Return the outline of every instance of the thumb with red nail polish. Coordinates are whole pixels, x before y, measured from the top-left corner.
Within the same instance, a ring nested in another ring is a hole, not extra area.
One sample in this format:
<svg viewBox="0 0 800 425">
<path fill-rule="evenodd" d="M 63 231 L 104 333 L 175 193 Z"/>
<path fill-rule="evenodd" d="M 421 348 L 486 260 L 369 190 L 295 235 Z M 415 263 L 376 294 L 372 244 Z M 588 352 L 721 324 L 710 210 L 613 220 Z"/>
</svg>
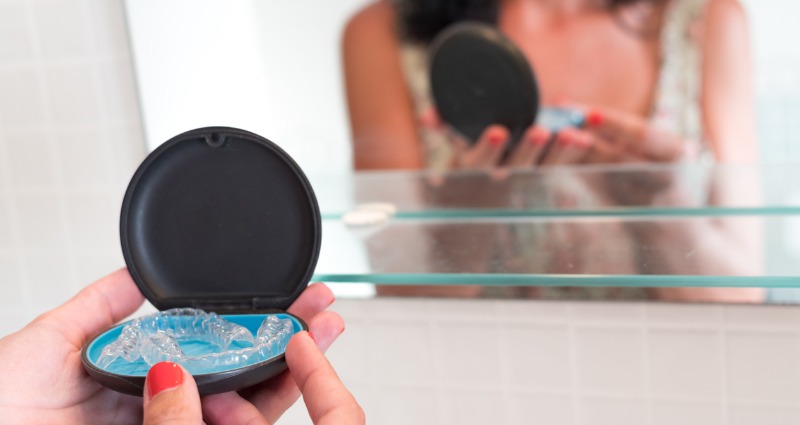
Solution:
<svg viewBox="0 0 800 425">
<path fill-rule="evenodd" d="M 162 362 L 153 366 L 149 371 L 146 378 L 144 393 L 144 425 L 174 424 L 187 425 L 203 424 L 200 400 L 198 390 L 195 382 L 191 375 L 180 366 L 170 362 Z"/>
</svg>

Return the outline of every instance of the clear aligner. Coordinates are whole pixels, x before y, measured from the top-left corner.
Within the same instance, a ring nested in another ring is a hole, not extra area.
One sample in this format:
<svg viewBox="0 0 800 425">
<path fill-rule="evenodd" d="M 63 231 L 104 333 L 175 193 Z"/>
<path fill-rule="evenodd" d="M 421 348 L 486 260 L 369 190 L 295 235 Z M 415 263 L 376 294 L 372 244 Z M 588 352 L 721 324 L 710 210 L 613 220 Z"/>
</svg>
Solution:
<svg viewBox="0 0 800 425">
<path fill-rule="evenodd" d="M 200 310 L 186 308 L 169 310 L 136 319 L 125 326 L 117 340 L 107 345 L 103 350 L 97 364 L 105 369 L 119 357 L 131 363 L 141 358 L 150 365 L 163 361 L 171 361 L 180 364 L 190 372 L 196 374 L 207 373 L 220 366 L 239 366 L 251 364 L 273 357 L 283 352 L 293 333 L 293 322 L 289 319 L 280 319 L 270 314 L 260 326 L 255 338 L 246 328 L 221 318 L 214 313 L 206 313 Z M 187 355 L 180 349 L 179 340 L 198 340 L 212 344 L 220 348 L 220 352 L 198 355 Z M 228 349 L 235 342 L 248 347 L 237 349 Z"/>
<path fill-rule="evenodd" d="M 223 349 L 227 349 L 234 341 L 246 344 L 254 344 L 253 335 L 244 327 L 223 319 L 214 313 L 207 313 L 201 310 L 188 308 L 167 310 L 135 320 L 140 321 L 139 325 L 148 335 L 159 331 L 164 332 L 168 335 L 179 340 L 189 338 L 210 343 Z"/>
</svg>

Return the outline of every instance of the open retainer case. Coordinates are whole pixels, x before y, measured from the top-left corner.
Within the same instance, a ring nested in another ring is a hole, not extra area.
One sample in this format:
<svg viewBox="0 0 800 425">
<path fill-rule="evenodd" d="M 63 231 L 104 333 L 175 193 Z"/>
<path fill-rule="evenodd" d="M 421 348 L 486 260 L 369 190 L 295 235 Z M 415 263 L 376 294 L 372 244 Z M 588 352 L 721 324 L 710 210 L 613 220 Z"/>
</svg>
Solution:
<svg viewBox="0 0 800 425">
<path fill-rule="evenodd" d="M 321 229 L 319 209 L 312 188 L 298 165 L 280 147 L 255 134 L 234 128 L 214 127 L 191 130 L 167 141 L 146 158 L 132 178 L 123 201 L 120 228 L 123 253 L 128 269 L 142 293 L 161 312 L 114 326 L 87 343 L 81 354 L 86 371 L 101 384 L 119 392 L 142 396 L 146 373 L 155 362 L 167 360 L 180 364 L 194 376 L 201 394 L 211 394 L 242 389 L 273 377 L 286 369 L 284 353 L 289 337 L 308 328 L 301 319 L 285 311 L 310 281 L 320 251 Z"/>
</svg>

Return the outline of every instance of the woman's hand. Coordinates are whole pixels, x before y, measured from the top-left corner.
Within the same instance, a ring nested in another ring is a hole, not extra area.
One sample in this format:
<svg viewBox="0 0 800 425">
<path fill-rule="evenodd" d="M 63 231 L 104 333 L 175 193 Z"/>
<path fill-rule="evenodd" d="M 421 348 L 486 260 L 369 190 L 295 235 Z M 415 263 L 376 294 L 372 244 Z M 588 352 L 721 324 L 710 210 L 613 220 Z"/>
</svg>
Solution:
<svg viewBox="0 0 800 425">
<path fill-rule="evenodd" d="M 20 331 L 0 339 L 0 417 L 12 423 L 43 424 L 142 423 L 142 399 L 117 393 L 98 384 L 86 373 L 81 362 L 81 349 L 88 340 L 133 313 L 143 302 L 142 296 L 126 269 L 122 269 L 88 286 L 63 305 L 40 316 Z M 248 400 L 272 422 L 298 399 L 299 391 L 289 371 L 244 393 L 243 397 L 234 392 L 204 397 L 204 414 L 217 414 L 216 418 L 222 419 L 219 413 L 226 409 L 226 401 L 233 403 Z M 288 310 L 307 322 L 321 349 L 326 349 L 343 331 L 343 321 L 337 314 L 323 311 L 334 301 L 333 295 L 324 284 L 313 284 L 308 287 Z"/>
<path fill-rule="evenodd" d="M 301 332 L 292 337 L 286 349 L 286 359 L 295 383 L 299 387 L 311 419 L 315 425 L 344 424 L 358 425 L 365 423 L 364 413 L 356 401 L 344 386 L 308 332 Z M 172 424 L 177 425 L 193 425 L 202 423 L 201 402 L 196 385 L 191 375 L 175 363 L 163 362 L 152 367 L 147 376 L 144 397 L 144 425 Z M 264 425 L 271 424 L 254 405 L 237 398 L 222 411 L 217 412 L 217 418 L 208 418 L 213 423 Z"/>
<path fill-rule="evenodd" d="M 649 162 L 672 162 L 682 158 L 684 145 L 680 138 L 654 129 L 643 117 L 609 108 L 589 108 L 572 105 L 561 105 L 570 108 L 585 110 L 586 124 L 585 128 L 564 128 L 554 134 L 544 127 L 536 125 L 529 127 L 510 154 L 505 155 L 506 145 L 510 142 L 508 130 L 498 125 L 488 126 L 473 145 L 468 142 L 443 123 L 433 107 L 426 110 L 420 118 L 421 125 L 429 131 L 443 132 L 453 141 L 455 150 L 453 169 L 490 169 L 500 167 L 521 167 L 596 163 Z"/>
<path fill-rule="evenodd" d="M 663 163 L 678 161 L 684 155 L 684 143 L 680 137 L 655 129 L 641 116 L 609 108 L 597 107 L 585 108 L 587 107 L 576 107 L 585 111 L 586 121 L 585 127 L 581 129 L 568 129 L 578 137 L 583 138 L 588 147 L 588 152 L 581 162 L 588 163 L 654 162 Z"/>
<path fill-rule="evenodd" d="M 505 155 L 508 143 L 510 143 L 508 130 L 500 125 L 492 125 L 486 128 L 475 143 L 471 144 L 459 135 L 443 122 L 434 108 L 430 107 L 420 116 L 420 123 L 422 127 L 429 131 L 444 133 L 453 142 L 455 153 L 452 165 L 453 169 L 476 170 L 486 170 L 501 167 L 522 167 L 535 165 L 541 156 L 551 136 L 549 132 L 542 127 L 532 126 L 528 129 L 510 154 Z"/>
</svg>

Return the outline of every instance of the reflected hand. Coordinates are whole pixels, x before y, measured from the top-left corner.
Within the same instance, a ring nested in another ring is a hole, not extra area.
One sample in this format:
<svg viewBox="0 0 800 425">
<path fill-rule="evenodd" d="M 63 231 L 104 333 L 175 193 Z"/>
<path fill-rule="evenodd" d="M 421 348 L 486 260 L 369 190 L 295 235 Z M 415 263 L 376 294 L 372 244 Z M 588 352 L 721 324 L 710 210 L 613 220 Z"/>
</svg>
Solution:
<svg viewBox="0 0 800 425">
<path fill-rule="evenodd" d="M 557 140 L 563 138 L 578 140 L 589 148 L 581 162 L 588 163 L 653 162 L 663 163 L 676 161 L 684 155 L 684 145 L 680 137 L 653 128 L 643 117 L 610 108 L 596 107 L 589 108 L 571 105 L 586 112 L 586 127 L 581 129 L 565 129 L 558 134 Z"/>
<path fill-rule="evenodd" d="M 488 170 L 500 167 L 525 167 L 535 165 L 544 151 L 550 137 L 550 132 L 540 126 L 532 126 L 528 128 L 521 139 L 510 154 L 505 154 L 510 135 L 507 129 L 499 125 L 492 125 L 486 128 L 475 143 L 470 143 L 446 125 L 433 107 L 429 107 L 420 118 L 420 122 L 423 128 L 432 131 L 444 133 L 454 142 L 455 153 L 452 165 L 454 169 L 477 170 Z"/>
<path fill-rule="evenodd" d="M 585 111 L 586 123 L 584 128 L 567 128 L 560 131 L 555 137 L 555 142 L 542 162 L 542 165 L 549 165 L 570 163 L 591 164 L 649 163 L 670 163 L 680 159 L 684 152 L 684 144 L 680 137 L 654 129 L 643 117 L 609 108 L 587 108 L 568 104 L 567 107 Z M 673 185 L 675 180 L 674 169 L 670 168 L 650 167 L 650 169 L 639 171 L 628 170 L 621 172 L 610 171 L 605 173 L 606 191 L 620 204 L 650 205 L 654 201 L 654 197 Z M 583 149 L 581 154 L 566 150 L 563 146 L 572 146 L 578 143 Z"/>
<path fill-rule="evenodd" d="M 81 349 L 88 340 L 136 311 L 144 299 L 126 269 L 122 269 L 85 288 L 62 306 L 41 315 L 20 331 L 0 339 L 0 374 L 2 381 L 0 388 L 0 417 L 12 423 L 51 423 L 70 424 L 99 423 L 142 423 L 142 398 L 119 394 L 102 386 L 86 374 L 81 361 Z M 313 284 L 290 306 L 290 312 L 304 319 L 322 347 L 326 348 L 341 333 L 343 326 L 341 318 L 334 313 L 322 311 L 334 301 L 331 291 L 322 284 Z M 257 395 L 271 394 L 273 398 L 265 412 L 278 416 L 296 400 L 299 393 L 290 375 L 285 373 L 251 390 L 258 403 Z M 206 399 L 237 397 L 234 392 L 206 397 Z"/>
</svg>

